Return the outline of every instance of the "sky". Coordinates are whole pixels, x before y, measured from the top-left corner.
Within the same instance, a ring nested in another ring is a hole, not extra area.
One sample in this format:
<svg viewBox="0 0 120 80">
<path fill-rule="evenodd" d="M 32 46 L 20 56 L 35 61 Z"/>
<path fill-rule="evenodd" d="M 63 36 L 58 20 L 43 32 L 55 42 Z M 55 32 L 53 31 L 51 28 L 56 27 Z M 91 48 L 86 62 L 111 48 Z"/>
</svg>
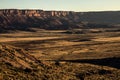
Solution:
<svg viewBox="0 0 120 80">
<path fill-rule="evenodd" d="M 69 11 L 74 11 L 78 12 L 82 11 L 80 12 L 89 11 L 115 11 L 120 10 L 120 0 L 0 0 L 0 9 L 36 9 L 51 10 L 55 10 L 60 11 L 58 10 Z"/>
</svg>

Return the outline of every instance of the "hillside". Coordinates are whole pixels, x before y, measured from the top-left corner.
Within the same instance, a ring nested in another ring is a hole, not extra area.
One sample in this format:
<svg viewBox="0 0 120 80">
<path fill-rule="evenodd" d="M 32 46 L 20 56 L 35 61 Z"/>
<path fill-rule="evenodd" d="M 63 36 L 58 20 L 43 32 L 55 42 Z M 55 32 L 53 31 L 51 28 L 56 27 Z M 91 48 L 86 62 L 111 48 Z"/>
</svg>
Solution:
<svg viewBox="0 0 120 80">
<path fill-rule="evenodd" d="M 39 28 L 43 29 L 58 30 L 62 30 L 74 28 L 85 28 L 89 26 L 90 28 L 91 26 L 98 27 L 96 26 L 103 27 L 108 27 L 108 25 L 115 25 L 120 23 L 119 20 L 120 20 L 119 17 L 120 12 L 118 11 L 114 12 L 110 11 L 112 12 L 80 12 L 64 11 L 51 11 L 35 10 L 26 10 L 10 9 L 3 9 L 1 10 L 0 11 L 0 32 L 5 32 L 9 30 L 17 30 L 34 31 L 30 29 L 33 28 Z"/>
<path fill-rule="evenodd" d="M 7 45 L 0 45 L 0 79 L 3 80 L 11 80 L 11 79 L 15 80 L 19 79 L 20 80 L 39 80 L 56 80 L 54 79 L 63 80 L 67 80 L 71 79 L 76 80 L 87 80 L 91 79 L 94 80 L 99 79 L 97 80 L 106 79 L 112 80 L 114 79 L 118 80 L 120 79 L 119 74 L 120 76 L 120 71 L 117 69 L 112 68 L 108 67 L 99 66 L 90 64 L 80 63 L 70 63 L 72 62 L 57 63 L 46 61 L 47 62 L 42 62 L 38 60 L 22 49 L 15 47 Z"/>
<path fill-rule="evenodd" d="M 120 20 L 119 22 L 120 18 L 119 19 L 120 14 L 120 11 L 102 11 L 100 12 L 84 12 L 80 14 L 81 13 L 78 13 L 81 21 L 91 23 L 104 24 L 112 24 L 113 25 L 120 24 Z"/>
<path fill-rule="evenodd" d="M 0 66 L 1 64 L 0 69 L 0 78 L 2 77 L 3 80 L 8 80 L 15 79 L 13 80 L 20 79 L 20 80 L 24 79 L 24 75 L 27 79 L 29 77 L 30 79 L 30 74 L 25 74 L 27 73 L 36 72 L 37 68 L 34 68 L 38 66 L 42 68 L 43 68 L 44 64 L 42 63 L 40 63 L 42 62 L 38 60 L 33 56 L 32 56 L 26 51 L 20 48 L 15 47 L 7 45 L 0 44 Z M 17 76 L 12 76 L 15 75 Z"/>
</svg>

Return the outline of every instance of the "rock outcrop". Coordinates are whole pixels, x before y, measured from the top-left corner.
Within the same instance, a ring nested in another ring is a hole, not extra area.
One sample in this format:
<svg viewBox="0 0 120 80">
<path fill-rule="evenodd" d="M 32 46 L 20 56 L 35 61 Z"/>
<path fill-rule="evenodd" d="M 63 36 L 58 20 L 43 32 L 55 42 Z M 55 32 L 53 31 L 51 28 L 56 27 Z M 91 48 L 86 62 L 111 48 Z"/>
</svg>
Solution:
<svg viewBox="0 0 120 80">
<path fill-rule="evenodd" d="M 6 9 L 4 10 L 0 10 L 0 14 L 3 15 L 12 15 L 10 14 L 14 15 L 18 15 L 31 16 L 29 17 L 33 16 L 37 16 L 38 18 L 38 16 L 43 17 L 50 17 L 55 16 L 59 17 L 63 16 L 67 16 L 72 12 L 64 11 L 50 11 L 36 10 L 24 10 L 10 9 Z"/>
</svg>

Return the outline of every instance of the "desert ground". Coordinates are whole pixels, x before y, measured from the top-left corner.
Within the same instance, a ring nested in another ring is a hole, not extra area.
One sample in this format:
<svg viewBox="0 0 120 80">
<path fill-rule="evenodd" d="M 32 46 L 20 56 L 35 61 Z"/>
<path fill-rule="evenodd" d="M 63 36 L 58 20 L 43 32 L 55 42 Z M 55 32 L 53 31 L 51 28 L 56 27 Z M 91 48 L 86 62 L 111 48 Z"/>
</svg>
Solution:
<svg viewBox="0 0 120 80">
<path fill-rule="evenodd" d="M 94 59 L 114 57 L 119 57 L 120 49 L 120 33 L 119 31 L 113 32 L 112 29 L 110 31 L 106 31 L 109 29 L 89 29 L 89 32 L 84 33 L 80 33 L 78 32 L 84 31 L 86 30 L 72 30 L 71 33 L 65 30 L 48 30 L 36 29 L 36 32 L 30 32 L 20 31 L 8 33 L 2 34 L 0 34 L 0 42 L 3 43 L 12 45 L 23 48 L 26 50 L 27 50 L 33 55 L 37 57 L 42 60 L 47 60 L 45 59 L 52 60 L 61 58 L 62 60 L 81 59 Z"/>
<path fill-rule="evenodd" d="M 48 30 L 32 28 L 36 31 L 32 32 L 22 31 L 16 31 L 8 33 L 1 33 L 0 36 L 0 43 L 17 47 L 22 48 L 27 51 L 32 55 L 45 64 L 52 67 L 44 72 L 44 75 L 46 72 L 47 79 L 43 78 L 37 80 L 54 80 L 58 77 L 58 80 L 120 80 L 120 33 L 119 28 L 114 29 L 112 28 L 102 28 L 88 29 L 84 29 L 64 30 Z M 36 80 L 36 78 L 35 78 L 31 80 Z M 4 74 L 4 76 L 8 76 Z M 9 79 L 5 78 L 5 80 Z"/>
</svg>

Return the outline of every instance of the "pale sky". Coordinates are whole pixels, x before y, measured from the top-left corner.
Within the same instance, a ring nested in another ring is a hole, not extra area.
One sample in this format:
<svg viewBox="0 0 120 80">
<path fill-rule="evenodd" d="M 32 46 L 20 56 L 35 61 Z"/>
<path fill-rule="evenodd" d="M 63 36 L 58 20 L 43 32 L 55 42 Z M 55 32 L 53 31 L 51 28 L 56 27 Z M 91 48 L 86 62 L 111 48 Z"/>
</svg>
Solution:
<svg viewBox="0 0 120 80">
<path fill-rule="evenodd" d="M 120 10 L 120 0 L 0 0 L 0 9 L 36 9 L 51 10 L 57 10 L 72 11 L 113 11 Z"/>
</svg>

